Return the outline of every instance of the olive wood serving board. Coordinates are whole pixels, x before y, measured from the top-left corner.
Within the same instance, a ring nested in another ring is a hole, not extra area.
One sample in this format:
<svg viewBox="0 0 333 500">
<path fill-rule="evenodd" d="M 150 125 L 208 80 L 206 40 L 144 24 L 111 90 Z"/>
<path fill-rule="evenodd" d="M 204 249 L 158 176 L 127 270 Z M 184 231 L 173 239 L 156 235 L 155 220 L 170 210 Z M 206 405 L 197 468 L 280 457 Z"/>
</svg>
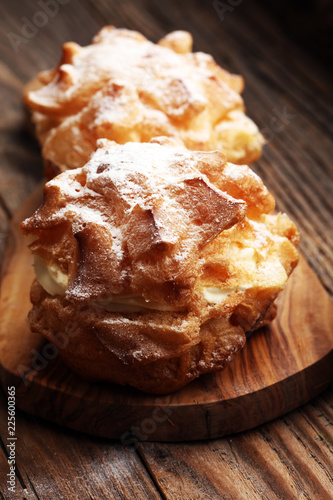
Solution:
<svg viewBox="0 0 333 500">
<path fill-rule="evenodd" d="M 108 438 L 120 438 L 124 444 L 135 447 L 139 440 L 171 441 L 204 439 L 218 437 L 252 428 L 286 413 L 305 403 L 325 389 L 333 379 L 333 307 L 328 295 L 303 257 L 278 300 L 278 315 L 272 324 L 255 332 L 248 340 L 245 347 L 224 371 L 202 376 L 178 392 L 160 397 L 145 394 L 135 389 L 103 383 L 88 383 L 72 373 L 61 361 L 55 348 L 45 342 L 41 336 L 31 332 L 25 319 L 30 308 L 29 291 L 33 277 L 32 258 L 25 239 L 20 232 L 17 224 L 36 209 L 41 199 L 41 185 L 18 211 L 12 223 L 2 275 L 0 314 L 0 375 L 3 388 L 16 386 L 16 406 L 22 410 L 79 431 Z"/>
</svg>

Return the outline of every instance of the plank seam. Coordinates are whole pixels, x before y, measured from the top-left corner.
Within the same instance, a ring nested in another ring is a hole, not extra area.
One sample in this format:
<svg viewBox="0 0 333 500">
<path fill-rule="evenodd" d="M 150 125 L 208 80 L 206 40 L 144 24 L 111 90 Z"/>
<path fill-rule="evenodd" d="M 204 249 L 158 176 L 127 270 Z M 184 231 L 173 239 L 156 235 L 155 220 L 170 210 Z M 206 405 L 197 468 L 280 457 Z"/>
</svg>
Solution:
<svg viewBox="0 0 333 500">
<path fill-rule="evenodd" d="M 162 500 L 168 500 L 166 495 L 164 493 L 158 481 L 155 477 L 146 459 L 144 454 L 141 449 L 142 447 L 140 444 L 139 446 L 135 451 L 137 455 L 148 475 L 152 481 L 157 491 L 157 492 Z"/>
<path fill-rule="evenodd" d="M 15 468 L 15 474 L 23 490 L 27 490 L 25 483 L 16 463 Z M 1 437 L 0 438 L 0 447 L 1 447 L 4 454 L 5 454 L 6 460 L 8 460 L 9 456 L 7 452 L 6 447 Z"/>
<path fill-rule="evenodd" d="M 294 430 L 292 426 L 288 424 L 285 418 L 283 420 L 286 425 L 288 425 L 288 427 L 290 431 L 293 435 L 297 441 L 299 441 L 306 451 L 310 456 L 317 464 L 318 466 L 323 472 L 327 478 L 330 484 L 333 484 L 333 478 L 329 471 L 325 466 L 312 451 L 308 444 L 300 435 L 300 433 L 298 433 Z M 308 423 L 306 419 L 305 419 L 307 423 Z M 299 414 L 299 409 L 298 412 Z M 317 431 L 316 432 L 318 435 Z"/>
</svg>

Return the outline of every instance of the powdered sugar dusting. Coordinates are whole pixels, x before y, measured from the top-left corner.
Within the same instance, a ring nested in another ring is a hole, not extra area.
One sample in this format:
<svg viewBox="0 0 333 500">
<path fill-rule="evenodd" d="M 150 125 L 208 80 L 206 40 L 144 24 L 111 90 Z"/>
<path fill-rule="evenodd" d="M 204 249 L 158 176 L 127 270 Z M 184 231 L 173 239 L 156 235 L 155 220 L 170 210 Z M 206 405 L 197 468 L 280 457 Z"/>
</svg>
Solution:
<svg viewBox="0 0 333 500">
<path fill-rule="evenodd" d="M 73 234 L 82 244 L 95 249 L 97 262 L 103 263 L 103 277 L 96 269 L 96 278 L 100 286 L 101 281 L 105 281 L 105 295 L 112 281 L 111 293 L 141 293 L 149 300 L 155 300 L 153 286 L 145 288 L 145 281 L 154 280 L 160 285 L 162 296 L 155 298 L 163 303 L 179 299 L 180 289 L 194 284 L 199 266 L 199 248 L 229 225 L 245 215 L 244 203 L 217 189 L 199 169 L 200 155 L 186 149 L 170 139 L 161 138 L 151 143 L 129 143 L 121 145 L 103 139 L 99 141 L 98 148 L 84 168 L 65 172 L 47 184 L 47 189 L 55 192 L 58 199 L 58 206 L 52 215 L 48 214 L 49 221 L 69 220 Z M 70 295 L 83 298 L 93 291 L 93 286 L 78 278 L 71 286 Z M 138 282 L 137 288 L 128 289 L 129 284 Z M 147 257 L 151 258 L 151 271 L 147 263 Z M 83 260 L 91 265 L 90 256 Z"/>
<path fill-rule="evenodd" d="M 246 166 L 242 165 L 238 165 L 228 162 L 225 167 L 224 173 L 229 177 L 227 178 L 237 181 L 244 179 L 244 177 L 251 177 L 255 179 L 256 181 L 260 181 L 260 179 L 258 175 L 252 170 Z"/>
</svg>

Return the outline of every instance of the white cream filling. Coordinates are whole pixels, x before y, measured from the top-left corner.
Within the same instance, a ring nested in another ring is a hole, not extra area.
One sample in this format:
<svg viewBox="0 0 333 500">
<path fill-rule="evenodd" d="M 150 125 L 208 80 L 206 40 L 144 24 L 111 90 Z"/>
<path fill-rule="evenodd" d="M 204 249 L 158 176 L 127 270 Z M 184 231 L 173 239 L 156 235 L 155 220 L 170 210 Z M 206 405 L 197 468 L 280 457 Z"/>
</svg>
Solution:
<svg viewBox="0 0 333 500">
<path fill-rule="evenodd" d="M 94 301 L 95 305 L 111 312 L 136 312 L 144 309 L 148 309 L 164 311 L 178 311 L 182 309 L 176 306 L 170 306 L 151 301 L 147 301 L 142 297 L 138 295 L 113 295 L 104 300 L 98 300 Z M 62 272 L 59 267 L 53 264 L 46 264 L 40 256 L 34 255 L 34 267 L 37 279 L 46 292 L 52 295 L 65 295 L 69 280 L 68 275 Z"/>
<path fill-rule="evenodd" d="M 128 295 L 114 295 L 102 300 L 96 300 L 94 304 L 99 307 L 111 312 L 137 312 L 143 309 L 147 309 L 163 311 L 178 311 L 182 309 L 176 306 L 171 306 L 151 301 L 146 301 L 142 296 L 126 294 Z M 68 275 L 62 272 L 59 267 L 53 264 L 47 264 L 39 257 L 35 255 L 34 265 L 37 279 L 43 288 L 51 295 L 64 295 L 68 286 Z M 219 304 L 223 302 L 232 294 L 239 291 L 244 291 L 253 287 L 253 283 L 242 283 L 233 288 L 223 288 L 212 286 L 203 286 L 202 291 L 205 300 L 210 304 Z M 256 251 L 252 248 L 246 248 L 240 249 L 236 245 L 232 252 L 237 253 L 239 258 L 249 270 L 254 271 L 257 265 Z"/>
<path fill-rule="evenodd" d="M 51 295 L 64 295 L 68 285 L 68 275 L 62 272 L 59 267 L 53 264 L 46 265 L 42 258 L 36 255 L 34 257 L 34 267 L 37 279 L 46 292 L 47 292 Z"/>
<path fill-rule="evenodd" d="M 203 287 L 203 295 L 206 301 L 211 304 L 224 302 L 228 296 L 238 290 L 236 288 L 222 289 L 218 287 Z"/>
<path fill-rule="evenodd" d="M 253 287 L 253 284 L 249 283 L 247 284 L 243 284 L 233 288 L 224 288 L 224 289 L 217 287 L 203 287 L 202 291 L 205 299 L 208 303 L 213 304 L 218 304 L 223 302 L 232 294 L 236 292 L 242 291 L 246 291 L 248 289 Z"/>
</svg>

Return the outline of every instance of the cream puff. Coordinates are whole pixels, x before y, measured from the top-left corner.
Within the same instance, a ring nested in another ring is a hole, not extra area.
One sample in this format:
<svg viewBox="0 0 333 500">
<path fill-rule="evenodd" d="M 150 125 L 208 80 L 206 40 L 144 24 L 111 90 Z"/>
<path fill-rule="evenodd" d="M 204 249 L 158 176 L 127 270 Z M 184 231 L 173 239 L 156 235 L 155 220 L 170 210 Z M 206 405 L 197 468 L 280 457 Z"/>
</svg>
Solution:
<svg viewBox="0 0 333 500">
<path fill-rule="evenodd" d="M 59 331 L 68 333 L 68 344 L 58 352 L 67 366 L 88 380 L 129 384 L 146 392 L 161 394 L 177 390 L 201 374 L 222 369 L 245 344 L 247 332 L 271 321 L 274 316 L 274 301 L 286 284 L 288 277 L 297 263 L 298 231 L 286 214 L 272 214 L 274 199 L 261 180 L 248 166 L 231 164 L 221 152 L 190 151 L 173 138 L 159 138 L 146 143 L 133 142 L 122 145 L 104 139 L 97 141 L 97 148 L 85 166 L 74 170 L 68 170 L 46 183 L 43 203 L 35 213 L 21 224 L 23 233 L 36 237 L 30 247 L 35 257 L 36 279 L 32 285 L 31 296 L 33 307 L 29 315 L 30 327 L 52 342 Z"/>
<path fill-rule="evenodd" d="M 181 139 L 187 148 L 193 150 L 223 150 L 231 162 L 241 164 L 253 162 L 260 156 L 264 140 L 254 122 L 245 115 L 244 103 L 240 94 L 243 88 L 243 80 L 241 76 L 230 74 L 219 66 L 210 55 L 200 52 L 192 52 L 192 38 L 189 33 L 181 31 L 170 33 L 155 45 L 138 32 L 106 26 L 96 35 L 91 45 L 84 47 L 72 42 L 64 43 L 62 57 L 57 67 L 49 71 L 44 71 L 26 88 L 24 99 L 32 114 L 45 163 L 45 175 L 50 178 L 64 170 L 84 166 L 97 147 L 98 138 L 106 138 L 121 144 L 128 142 L 147 142 L 157 136 L 173 136 Z"/>
</svg>

